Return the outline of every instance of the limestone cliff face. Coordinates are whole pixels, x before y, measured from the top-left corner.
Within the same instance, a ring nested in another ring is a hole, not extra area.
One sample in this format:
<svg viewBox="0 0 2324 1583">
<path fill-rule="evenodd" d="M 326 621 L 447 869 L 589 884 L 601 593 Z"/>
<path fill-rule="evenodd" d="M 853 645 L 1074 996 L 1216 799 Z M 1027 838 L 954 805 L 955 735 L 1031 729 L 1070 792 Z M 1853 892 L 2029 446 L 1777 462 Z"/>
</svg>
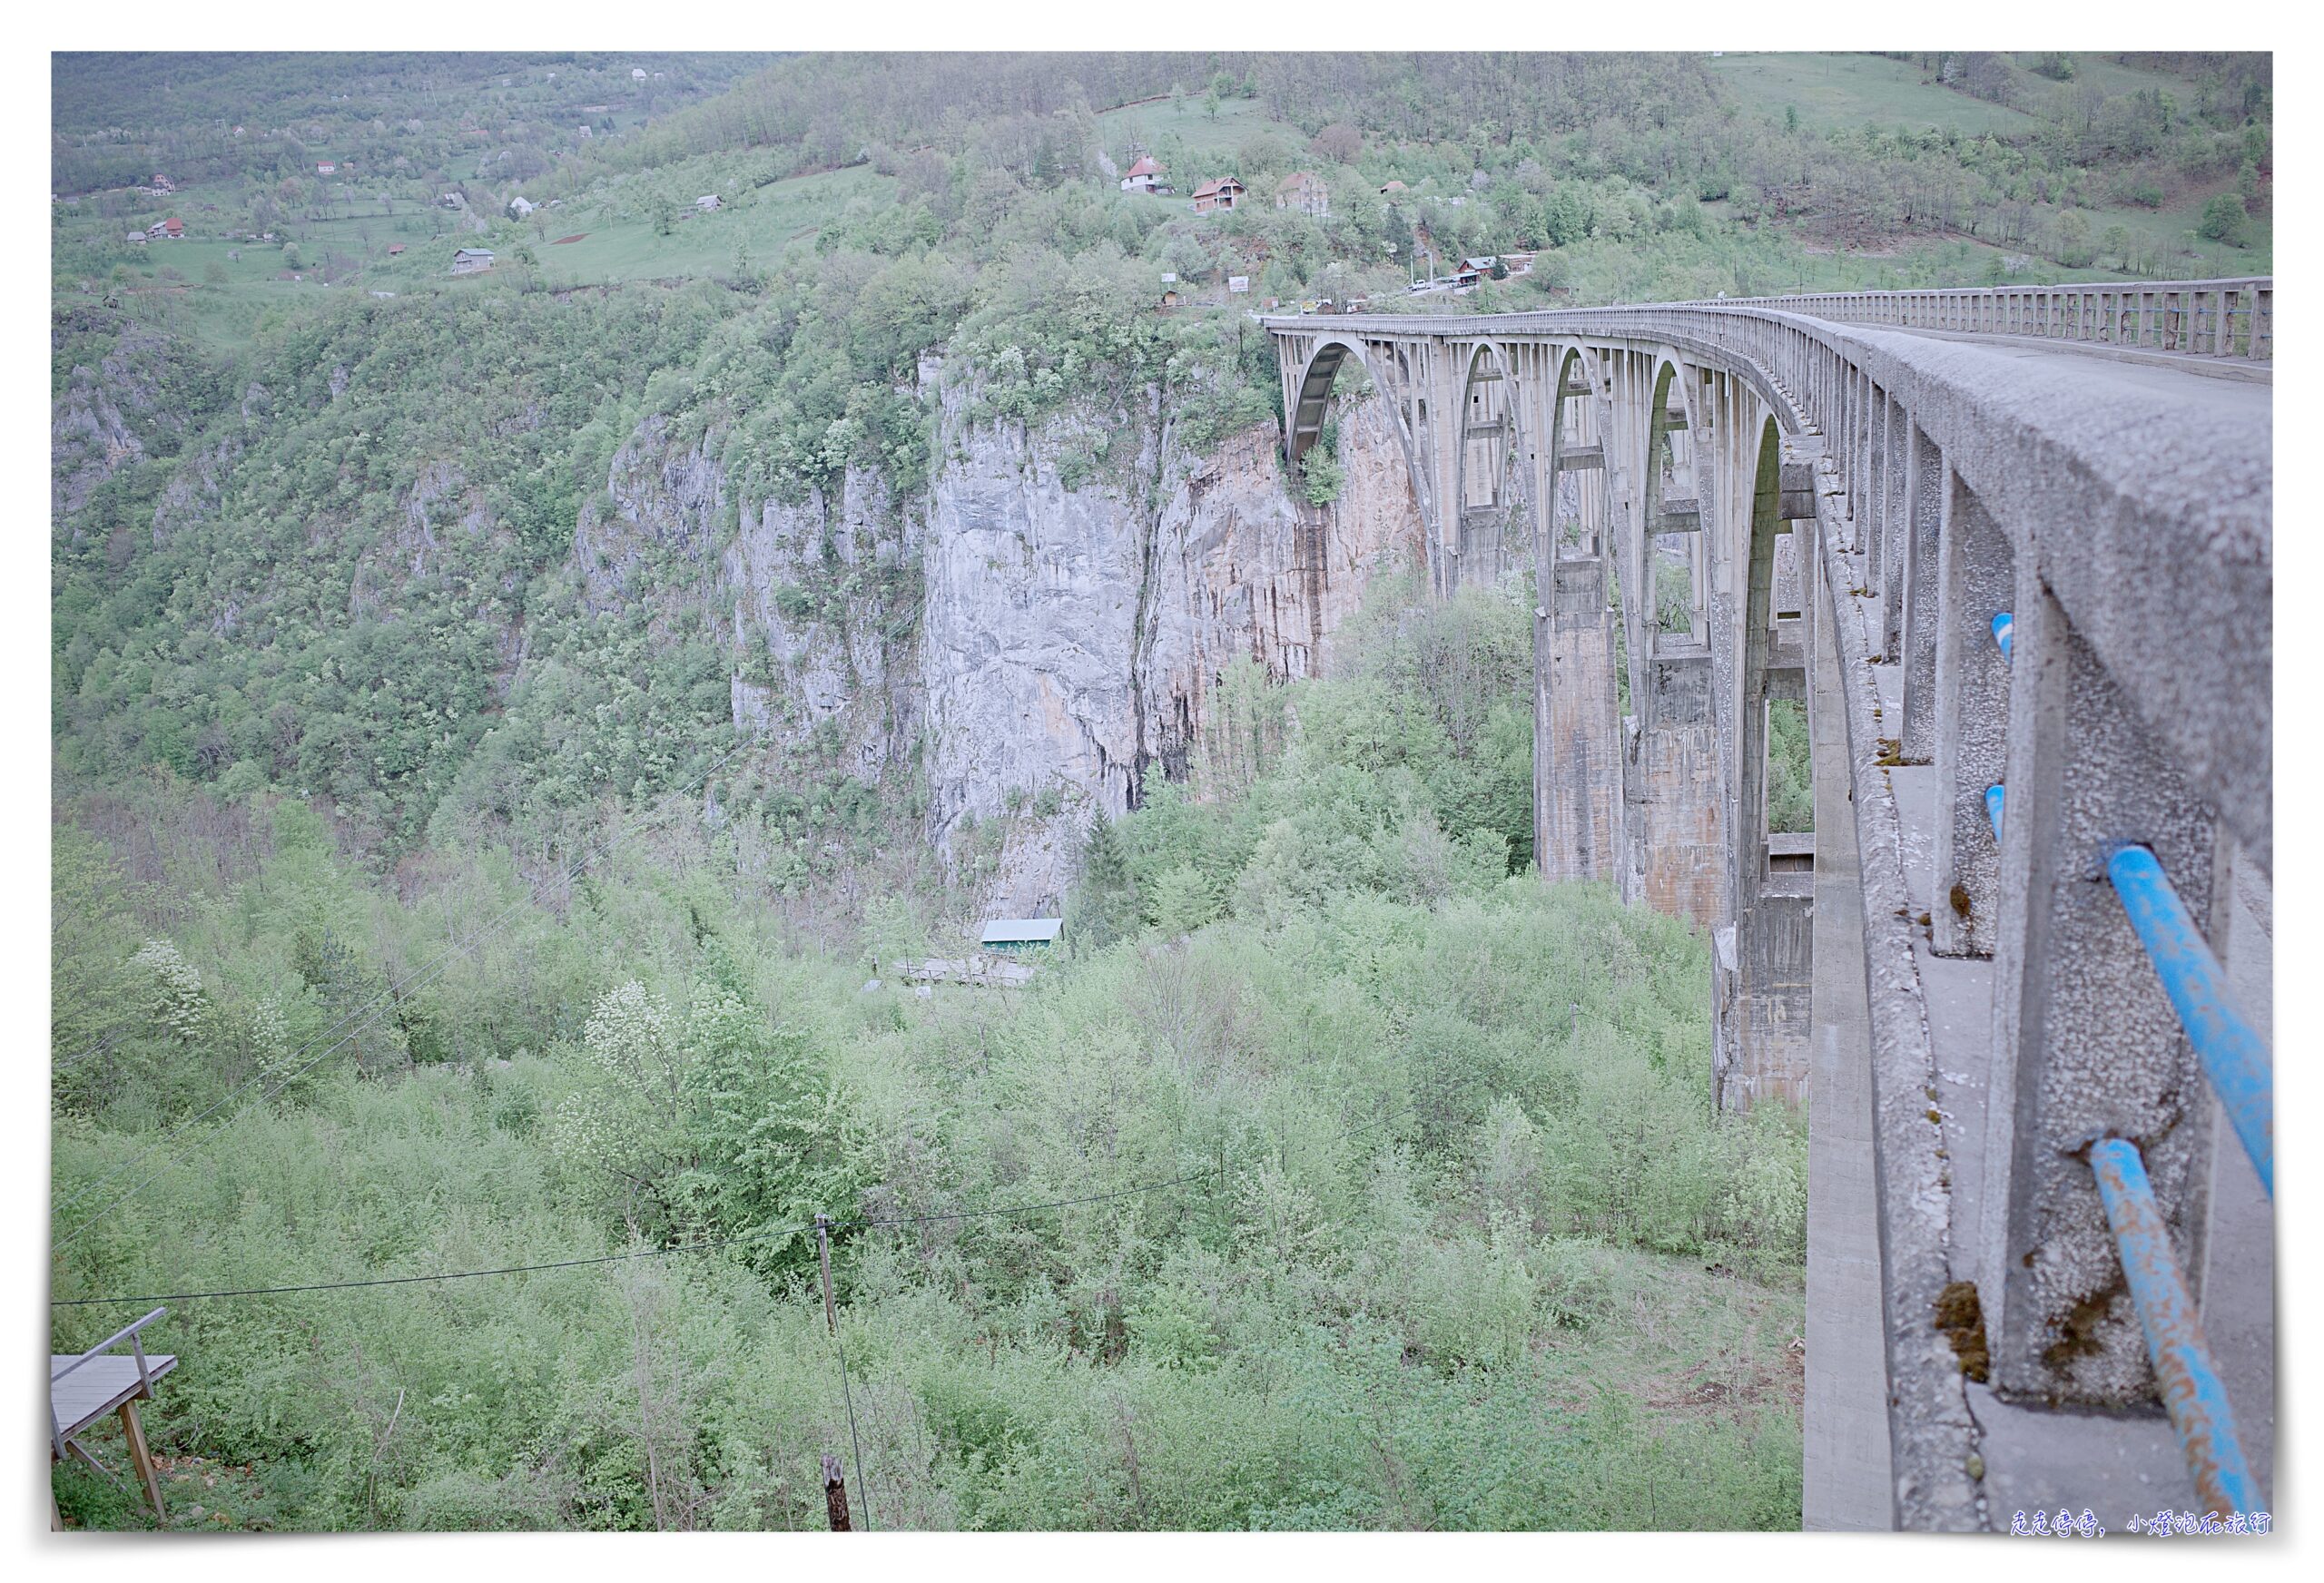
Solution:
<svg viewBox="0 0 2324 1583">
<path fill-rule="evenodd" d="M 1385 405 L 1367 401 L 1342 419 L 1343 498 L 1320 510 L 1295 501 L 1285 482 L 1274 425 L 1255 426 L 1199 456 L 1179 443 L 1156 391 L 1078 404 L 1033 425 L 972 419 L 973 382 L 965 375 L 940 396 L 938 464 L 924 493 L 900 498 L 869 471 L 798 502 L 743 497 L 714 459 L 718 436 L 681 446 L 658 418 L 644 420 L 612 461 L 606 499 L 584 506 L 575 543 L 577 569 L 594 607 L 652 605 L 657 625 L 704 616 L 728 648 L 735 722 L 785 748 L 835 731 L 850 772 L 893 789 L 915 744 L 927 798 L 925 838 L 953 858 L 971 826 L 997 835 L 987 908 L 1024 913 L 1056 907 L 1070 880 L 1082 830 L 1094 811 L 1118 816 L 1160 778 L 1184 779 L 1222 667 L 1247 655 L 1284 680 L 1327 673 L 1335 634 L 1375 576 L 1417 553 L 1419 516 Z"/>
<path fill-rule="evenodd" d="M 869 782 L 881 781 L 891 761 L 908 752 L 919 714 L 914 674 L 895 659 L 909 650 L 920 615 L 905 561 L 913 526 L 874 474 L 851 471 L 835 496 L 812 490 L 803 500 L 742 498 L 714 456 L 717 434 L 694 446 L 675 444 L 660 418 L 648 418 L 614 456 L 604 501 L 583 506 L 574 551 L 588 603 L 598 610 L 646 604 L 665 628 L 698 615 L 728 650 L 730 697 L 736 724 L 783 748 L 797 748 L 825 724 L 835 730 L 843 768 Z"/>
<path fill-rule="evenodd" d="M 1068 410 L 1033 427 L 970 423 L 963 394 L 947 395 L 944 462 L 932 484 L 922 556 L 927 597 L 921 665 L 926 691 L 931 839 L 948 851 L 965 821 L 1012 815 L 990 905 L 1021 911 L 1055 904 L 1066 886 L 1077 833 L 1094 808 L 1112 817 L 1135 805 L 1154 777 L 1183 778 L 1221 667 L 1247 654 L 1281 679 L 1318 674 L 1330 664 L 1333 634 L 1359 604 L 1370 579 L 1418 548 L 1419 516 L 1384 406 L 1370 403 L 1342 426 L 1349 480 L 1340 503 L 1320 510 L 1295 503 L 1284 479 L 1272 424 L 1237 433 L 1206 457 L 1183 447 L 1151 391 L 1139 406 Z M 1107 463 L 1073 487 L 1064 470 L 1110 435 Z"/>
</svg>

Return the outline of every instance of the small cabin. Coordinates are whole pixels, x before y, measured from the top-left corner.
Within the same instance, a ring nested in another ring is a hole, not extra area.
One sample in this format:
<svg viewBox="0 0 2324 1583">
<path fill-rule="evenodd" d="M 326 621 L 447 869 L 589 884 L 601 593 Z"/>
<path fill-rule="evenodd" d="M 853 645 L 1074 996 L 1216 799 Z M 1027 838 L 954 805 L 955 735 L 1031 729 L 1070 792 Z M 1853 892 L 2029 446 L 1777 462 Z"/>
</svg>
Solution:
<svg viewBox="0 0 2324 1583">
<path fill-rule="evenodd" d="M 1054 947 L 1061 934 L 1061 919 L 1057 918 L 990 920 L 985 924 L 980 939 L 980 947 L 987 951 L 1016 954 Z"/>
<path fill-rule="evenodd" d="M 1234 178 L 1228 177 L 1205 183 L 1196 189 L 1192 199 L 1192 209 L 1196 214 L 1233 210 L 1246 191 L 1242 183 Z"/>
<path fill-rule="evenodd" d="M 694 199 L 694 206 L 699 212 L 708 213 L 720 210 L 723 206 L 720 197 L 715 194 L 704 194 Z"/>
<path fill-rule="evenodd" d="M 489 250 L 463 248 L 455 252 L 449 272 L 455 276 L 489 270 L 495 263 L 495 254 Z"/>
</svg>

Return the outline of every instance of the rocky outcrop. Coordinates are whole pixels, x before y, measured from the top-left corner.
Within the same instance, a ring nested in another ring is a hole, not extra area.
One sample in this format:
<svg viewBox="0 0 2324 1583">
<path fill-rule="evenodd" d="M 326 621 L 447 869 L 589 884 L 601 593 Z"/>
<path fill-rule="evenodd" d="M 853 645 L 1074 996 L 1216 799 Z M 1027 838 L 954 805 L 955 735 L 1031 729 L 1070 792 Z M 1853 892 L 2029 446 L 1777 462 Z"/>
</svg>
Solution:
<svg viewBox="0 0 2324 1583">
<path fill-rule="evenodd" d="M 1317 509 L 1295 501 L 1285 486 L 1272 424 L 1244 431 L 1202 457 L 1178 446 L 1152 391 L 1143 407 L 1072 408 L 1034 427 L 969 423 L 964 393 L 947 394 L 945 462 L 933 482 L 922 551 L 927 610 L 921 659 L 927 700 L 930 837 L 946 851 L 967 822 L 1011 819 L 996 874 L 993 909 L 1027 911 L 1056 902 L 1068 879 L 1078 829 L 1095 811 L 1112 817 L 1137 804 L 1152 777 L 1184 778 L 1222 666 L 1247 654 L 1281 680 L 1321 674 L 1330 666 L 1333 634 L 1359 604 L 1372 576 L 1417 550 L 1420 519 L 1384 403 L 1369 402 L 1347 416 L 1341 433 L 1349 482 L 1339 505 Z M 1107 461 L 1075 484 L 1067 473 L 1107 436 Z"/>
<path fill-rule="evenodd" d="M 732 717 L 779 754 L 812 753 L 820 772 L 843 772 L 896 795 L 925 790 L 924 836 L 950 859 L 974 858 L 990 910 L 1027 913 L 1055 909 L 1071 880 L 1089 818 L 1119 816 L 1160 782 L 1190 776 L 1222 671 L 1246 657 L 1282 680 L 1328 673 L 1336 634 L 1375 576 L 1417 552 L 1420 520 L 1387 408 L 1375 399 L 1344 414 L 1339 432 L 1347 482 L 1340 503 L 1317 509 L 1287 488 L 1272 422 L 1249 428 L 1199 454 L 1179 442 L 1157 389 L 1079 402 L 1033 425 L 973 419 L 971 384 L 935 391 L 940 461 L 924 490 L 899 497 L 875 472 L 851 470 L 832 488 L 786 500 L 743 490 L 720 460 L 721 433 L 683 439 L 663 417 L 644 418 L 613 457 L 603 493 L 584 502 L 576 525 L 573 569 L 588 608 L 644 614 L 656 634 L 714 633 L 727 653 Z M 422 467 L 394 527 L 359 565 L 351 603 L 366 608 L 402 580 L 424 577 L 458 536 L 502 530 L 458 466 Z"/>
<path fill-rule="evenodd" d="M 122 467 L 146 454 L 154 429 L 182 434 L 188 419 L 170 400 L 165 384 L 174 349 L 163 334 L 132 323 L 123 327 L 96 365 L 74 365 L 52 404 L 52 519 L 60 523 L 86 505 L 98 487 Z"/>
<path fill-rule="evenodd" d="M 834 496 L 812 489 L 798 501 L 760 497 L 741 500 L 715 454 L 721 435 L 690 445 L 675 441 L 664 418 L 649 416 L 614 455 L 604 501 L 584 505 L 574 551 L 588 605 L 598 610 L 648 608 L 658 626 L 698 615 L 728 648 L 730 703 L 736 723 L 781 749 L 799 749 L 826 723 L 836 729 L 842 770 L 878 783 L 893 760 L 908 752 L 920 715 L 916 673 L 895 663 L 920 622 L 917 582 L 905 553 L 911 522 L 873 472 L 851 470 Z"/>
</svg>

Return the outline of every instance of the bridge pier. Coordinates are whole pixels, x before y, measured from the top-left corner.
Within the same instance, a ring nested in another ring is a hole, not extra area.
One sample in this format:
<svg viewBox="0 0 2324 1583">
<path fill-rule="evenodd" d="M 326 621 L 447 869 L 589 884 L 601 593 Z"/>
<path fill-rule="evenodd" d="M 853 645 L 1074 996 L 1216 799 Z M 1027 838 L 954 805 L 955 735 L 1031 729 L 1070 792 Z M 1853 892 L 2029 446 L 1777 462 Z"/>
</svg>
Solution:
<svg viewBox="0 0 2324 1583">
<path fill-rule="evenodd" d="M 1615 635 L 1605 559 L 1600 556 L 1559 556 L 1554 543 L 1549 545 L 1548 594 L 1536 611 L 1535 845 L 1537 863 L 1544 880 L 1611 880 L 1621 842 L 1622 757 L 1617 712 Z"/>
</svg>

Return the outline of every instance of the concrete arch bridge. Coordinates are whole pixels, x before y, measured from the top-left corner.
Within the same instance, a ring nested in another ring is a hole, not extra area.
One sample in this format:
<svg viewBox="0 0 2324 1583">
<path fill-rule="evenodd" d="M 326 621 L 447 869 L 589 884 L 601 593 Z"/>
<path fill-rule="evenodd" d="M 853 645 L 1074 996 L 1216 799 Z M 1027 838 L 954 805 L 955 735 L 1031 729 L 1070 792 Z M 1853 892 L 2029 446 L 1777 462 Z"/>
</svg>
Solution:
<svg viewBox="0 0 2324 1583">
<path fill-rule="evenodd" d="M 2271 282 L 2236 280 L 1768 299 L 1504 314 L 1271 318 L 1294 469 L 1327 430 L 1344 373 L 1358 368 L 1391 405 L 1422 512 L 1432 590 L 1529 578 L 1535 605 L 1535 845 L 1545 879 L 1600 880 L 1706 930 L 1713 942 L 1714 1105 L 1801 1104 L 1811 1129 L 1806 1513 L 1809 1526 L 2011 1530 L 2020 1513 L 2091 1510 L 2111 1530 L 2159 1510 L 2263 1511 L 2272 1473 L 2271 721 Z M 1787 786 L 1769 740 L 1805 728 L 1809 786 Z"/>
</svg>

